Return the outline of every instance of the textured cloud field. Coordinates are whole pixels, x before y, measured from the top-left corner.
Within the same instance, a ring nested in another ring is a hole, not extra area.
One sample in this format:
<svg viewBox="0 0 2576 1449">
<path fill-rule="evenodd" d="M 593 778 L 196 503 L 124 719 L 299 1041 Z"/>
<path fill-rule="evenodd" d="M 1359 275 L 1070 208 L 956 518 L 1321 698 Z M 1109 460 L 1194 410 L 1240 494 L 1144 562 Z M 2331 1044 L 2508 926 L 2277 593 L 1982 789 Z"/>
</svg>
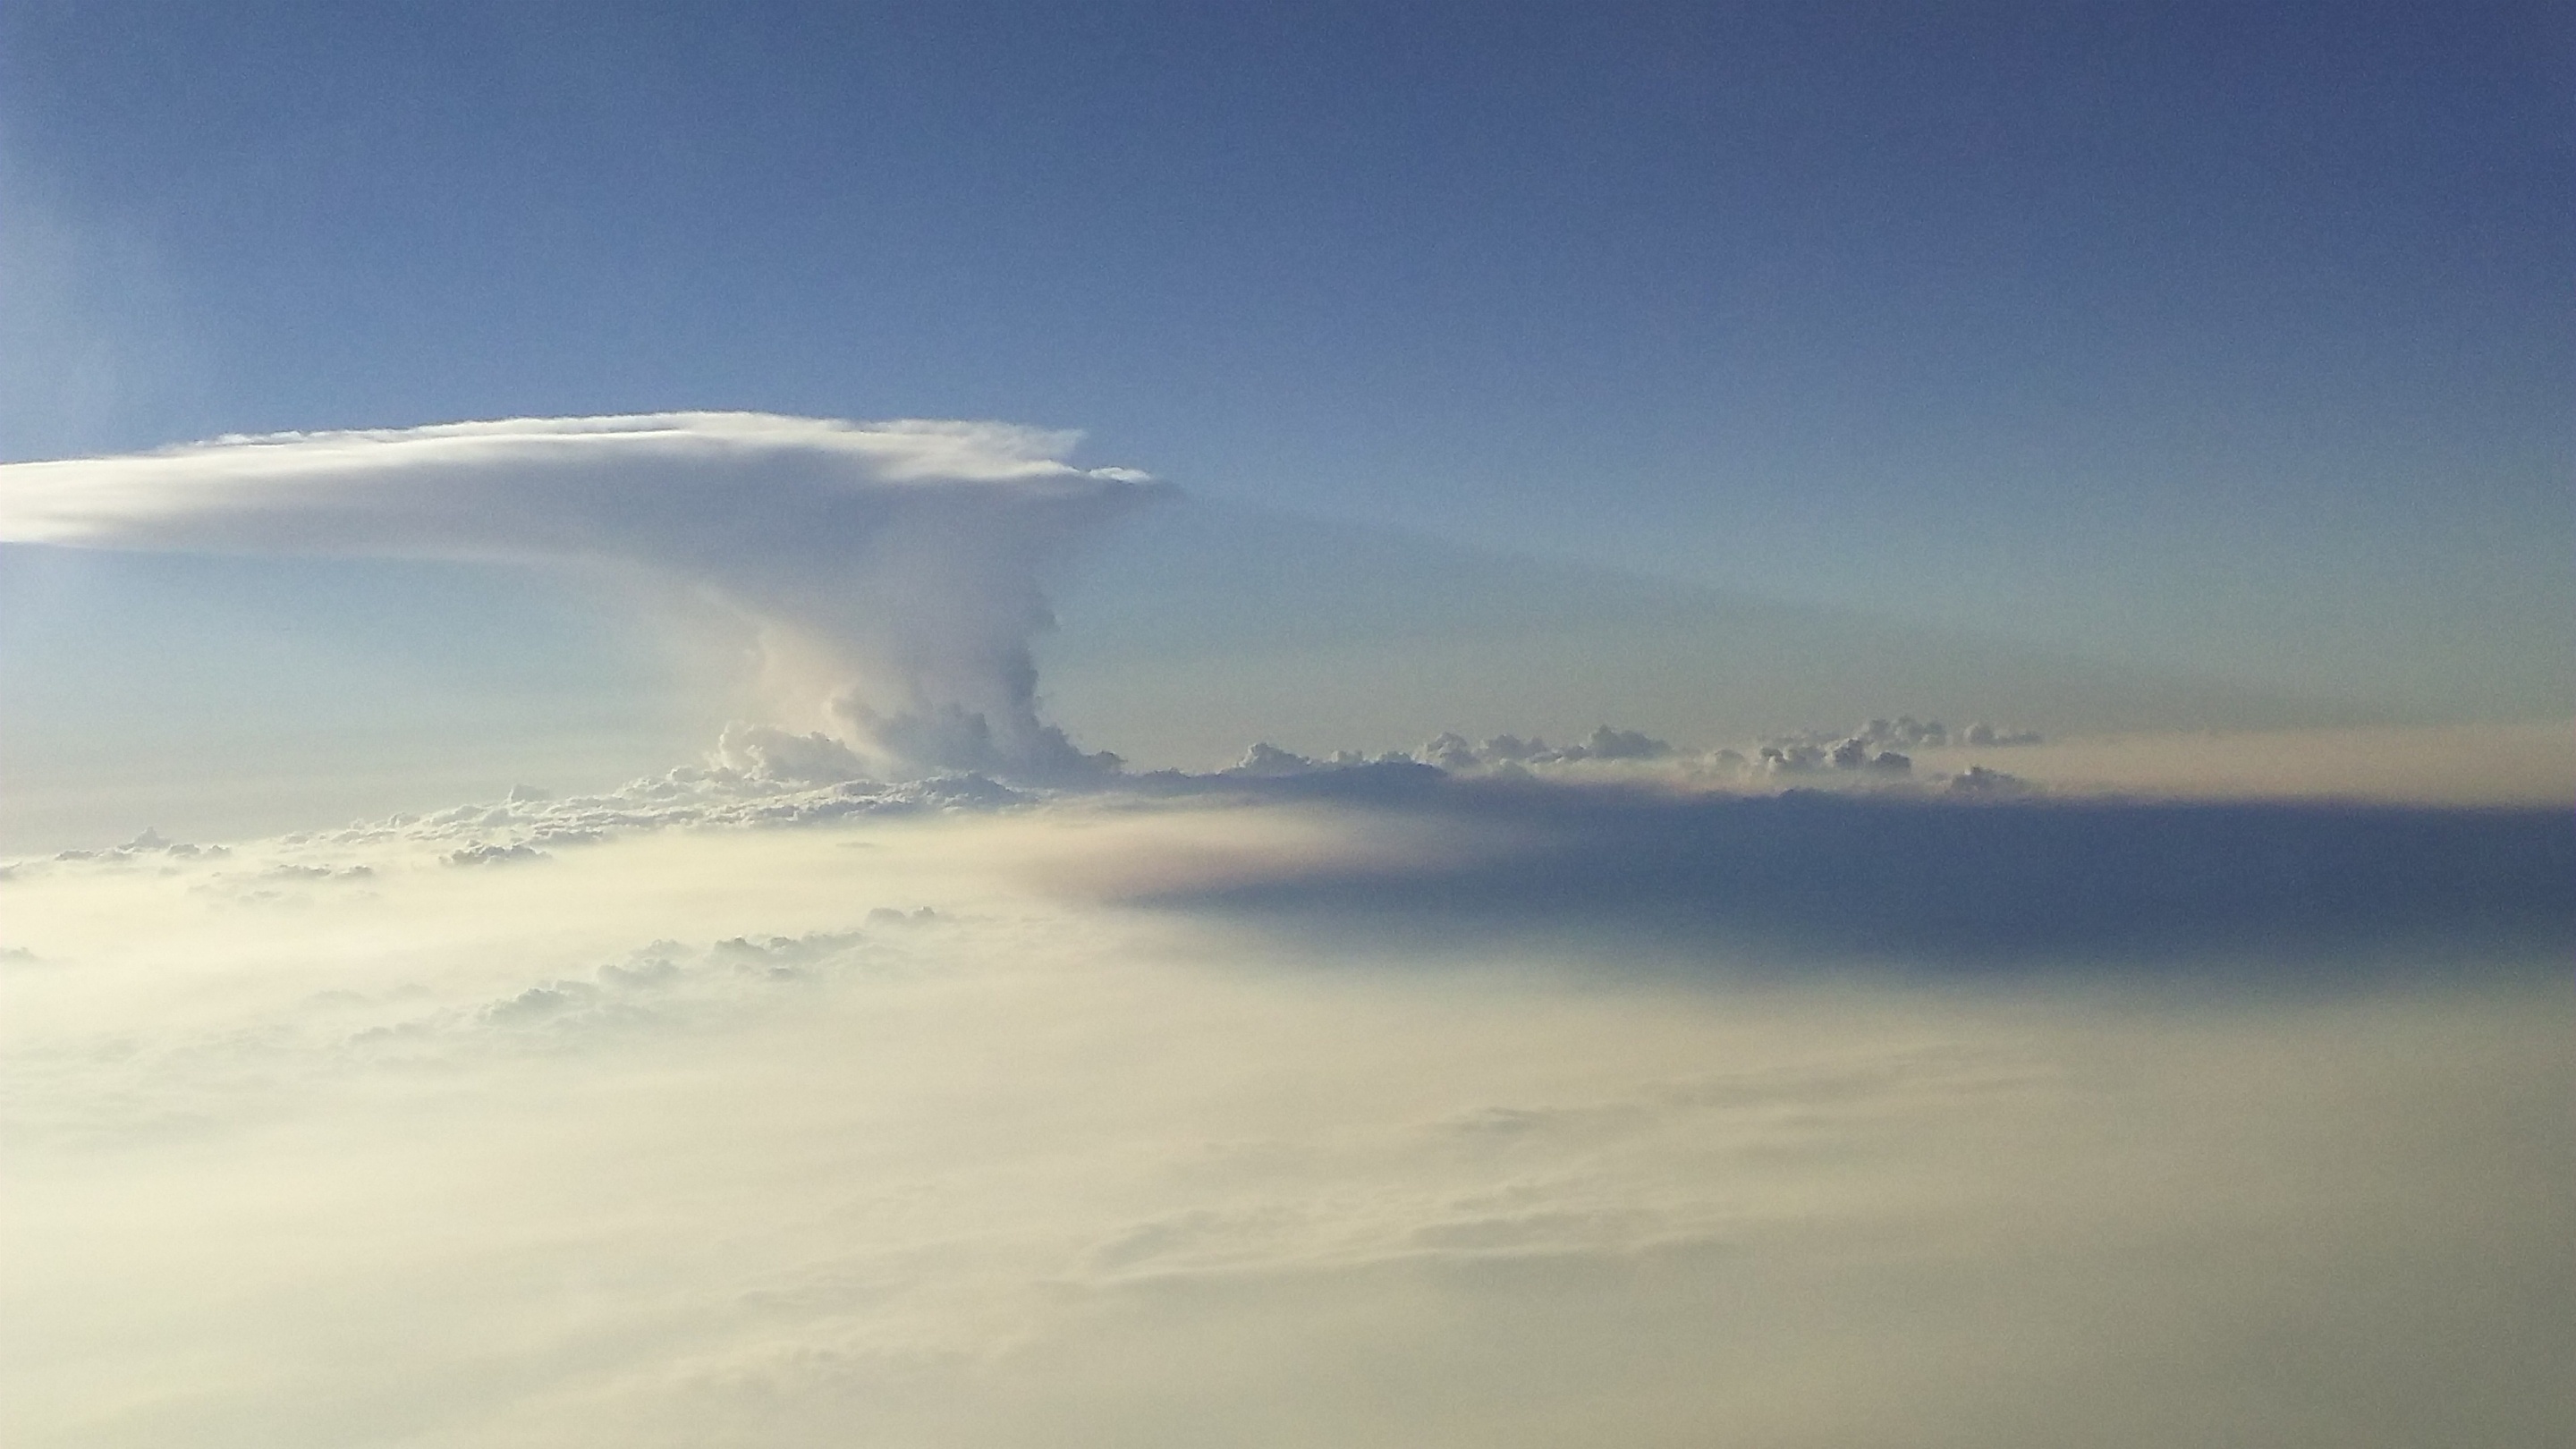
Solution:
<svg viewBox="0 0 2576 1449">
<path fill-rule="evenodd" d="M 2576 1183 L 2568 1152 L 2575 1008 L 2561 971 L 2505 942 L 2362 977 L 2170 982 L 2153 971 L 1910 971 L 1810 954 L 1742 966 L 1705 940 L 1621 929 L 1612 912 L 1541 941 L 1499 931 L 1428 954 L 1400 933 L 1237 911 L 1228 892 L 1488 869 L 1551 828 L 1437 803 L 1284 798 L 1247 791 L 985 803 L 896 792 L 837 817 L 552 834 L 506 826 L 517 806 L 225 849 L 159 844 L 14 866 L 7 893 L 8 1429 L 18 1444 L 1682 1444 L 1901 1444 L 2546 1442 L 2568 1424 Z"/>
<path fill-rule="evenodd" d="M 228 440 L 145 456 L 0 467 L 0 541 L 50 546 L 538 560 L 748 620 L 773 690 L 702 762 L 599 794 L 493 800 L 267 839 L 90 848 L 0 864 L 0 1430 L 13 1445 L 1214 1445 L 2527 1445 L 2576 1431 L 2576 990 L 2576 853 L 2563 728 L 2075 742 L 1901 717 L 1702 750 L 1604 726 L 1570 744 L 1504 735 L 1320 760 L 1258 744 L 1230 771 L 1142 772 L 1078 747 L 1040 714 L 1032 640 L 1051 623 L 1044 584 L 1083 534 L 1145 496 L 1142 475 L 1066 464 L 1071 437 L 1000 426 L 695 414 Z"/>
</svg>

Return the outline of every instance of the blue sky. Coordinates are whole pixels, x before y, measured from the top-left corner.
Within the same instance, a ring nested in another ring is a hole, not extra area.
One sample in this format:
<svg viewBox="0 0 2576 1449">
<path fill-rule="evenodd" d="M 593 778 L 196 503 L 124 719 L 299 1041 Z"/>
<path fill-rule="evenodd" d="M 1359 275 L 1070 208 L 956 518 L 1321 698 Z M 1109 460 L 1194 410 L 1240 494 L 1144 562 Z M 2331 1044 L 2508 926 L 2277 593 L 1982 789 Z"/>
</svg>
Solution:
<svg viewBox="0 0 2576 1449">
<path fill-rule="evenodd" d="M 705 407 L 849 417 L 989 417 L 1090 432 L 1083 461 L 1139 465 L 1209 497 L 2048 648 L 2098 661 L 2275 687 L 2387 719 L 2555 717 L 2575 699 L 2576 512 L 2568 506 L 2576 280 L 2569 12 L 2562 6 L 1292 6 L 160 6 L 19 1 L 0 17 L 0 154 L 9 353 L 0 457 L 108 452 L 224 433 Z M 1212 632 L 1280 601 L 1211 601 Z M 323 615 L 383 613 L 313 585 Z"/>
</svg>

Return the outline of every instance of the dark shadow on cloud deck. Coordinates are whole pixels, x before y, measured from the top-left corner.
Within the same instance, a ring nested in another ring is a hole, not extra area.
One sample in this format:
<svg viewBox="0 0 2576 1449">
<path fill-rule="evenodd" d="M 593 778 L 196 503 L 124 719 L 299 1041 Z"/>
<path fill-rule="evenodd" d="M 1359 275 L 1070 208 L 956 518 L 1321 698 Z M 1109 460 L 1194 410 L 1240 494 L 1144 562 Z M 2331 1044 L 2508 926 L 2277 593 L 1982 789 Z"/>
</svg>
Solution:
<svg viewBox="0 0 2576 1449">
<path fill-rule="evenodd" d="M 1251 883 L 1154 896 L 1158 904 L 1224 910 L 1296 929 L 1463 947 L 1562 934 L 1696 951 L 1722 950 L 1745 965 L 1831 959 L 1964 971 L 2260 969 L 2287 981 L 2418 974 L 2504 963 L 2562 963 L 2576 947 L 2576 816 L 2559 809 L 2453 809 L 2318 803 L 1952 802 L 1794 792 L 1776 797 L 1693 799 L 1533 782 L 1404 782 L 1398 803 L 1368 790 L 1306 790 L 1494 832 L 1499 849 L 1469 864 L 1435 860 L 1398 868 L 1329 866 Z"/>
</svg>

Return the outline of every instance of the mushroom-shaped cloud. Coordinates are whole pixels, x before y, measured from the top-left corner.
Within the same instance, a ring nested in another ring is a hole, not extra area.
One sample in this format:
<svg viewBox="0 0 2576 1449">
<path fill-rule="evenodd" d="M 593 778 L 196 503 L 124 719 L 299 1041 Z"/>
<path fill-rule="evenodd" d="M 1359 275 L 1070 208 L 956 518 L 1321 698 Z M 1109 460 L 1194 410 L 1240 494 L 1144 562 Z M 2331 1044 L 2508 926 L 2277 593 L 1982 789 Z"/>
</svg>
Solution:
<svg viewBox="0 0 2576 1449">
<path fill-rule="evenodd" d="M 874 768 L 897 771 L 986 770 L 1032 780 L 1080 775 L 1115 763 L 1081 753 L 1036 714 L 1032 637 L 1053 624 L 1041 584 L 1079 538 L 1160 486 L 1131 469 L 1076 467 L 1065 461 L 1080 434 L 985 422 L 910 420 L 869 424 L 747 413 L 680 414 L 475 422 L 407 429 L 236 436 L 131 455 L 0 465 L 0 541 L 164 551 L 619 563 L 693 584 L 756 619 L 772 680 Z"/>
</svg>

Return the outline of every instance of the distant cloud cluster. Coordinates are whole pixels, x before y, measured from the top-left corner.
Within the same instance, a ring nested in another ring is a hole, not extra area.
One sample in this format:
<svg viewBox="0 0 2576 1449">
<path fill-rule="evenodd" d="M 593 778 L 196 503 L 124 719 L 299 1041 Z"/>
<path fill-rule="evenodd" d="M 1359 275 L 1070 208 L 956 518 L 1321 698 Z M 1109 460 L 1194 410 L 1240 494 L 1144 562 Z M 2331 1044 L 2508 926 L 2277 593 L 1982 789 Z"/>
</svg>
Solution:
<svg viewBox="0 0 2576 1449">
<path fill-rule="evenodd" d="M 1865 771 L 1900 776 L 1912 773 L 1913 758 L 1902 751 L 1961 747 L 1982 749 L 2037 745 L 2044 741 L 2037 731 L 2001 730 L 1983 721 L 1954 732 L 1938 721 L 1922 721 L 1908 715 L 1893 719 L 1873 718 L 1854 731 L 1838 734 L 1810 731 L 1766 738 L 1745 766 L 1766 775 L 1795 775 L 1826 771 Z M 1972 767 L 1972 772 L 1954 777 L 1952 783 L 1973 777 L 1978 783 L 1962 787 L 1969 793 L 1991 793 L 2009 778 L 1984 767 Z"/>
<path fill-rule="evenodd" d="M 835 736 L 738 721 L 726 728 L 704 762 L 629 782 L 611 791 L 562 797 L 523 785 L 499 800 L 410 813 L 287 838 L 352 845 L 410 841 L 439 845 L 452 866 L 486 866 L 541 861 L 550 850 L 665 829 L 820 825 L 859 817 L 988 811 L 1093 794 L 1168 797 L 1251 793 L 1254 797 L 1413 800 L 1425 780 L 1530 777 L 1564 782 L 1621 781 L 1757 793 L 1827 786 L 1919 796 L 1933 790 L 1956 800 L 2001 800 L 2035 794 L 2037 785 L 1977 764 L 1953 776 L 1918 777 L 1905 756 L 1866 749 L 1872 726 L 1844 736 L 1787 736 L 1750 756 L 1739 750 L 1690 751 L 1637 731 L 1600 726 L 1579 742 L 1562 745 L 1506 734 L 1478 742 L 1446 732 L 1412 749 L 1310 757 L 1265 742 L 1252 745 L 1234 765 L 1211 773 L 1126 771 L 1115 756 L 1094 756 L 1086 772 L 1034 782 L 1015 772 L 950 768 L 890 780 L 871 758 Z M 54 859 L 114 864 L 225 849 L 170 843 L 150 832 L 123 847 L 60 852 Z"/>
<path fill-rule="evenodd" d="M 1600 726 L 1581 742 L 1564 745 L 1504 733 L 1479 742 L 1448 731 L 1411 750 L 1370 755 L 1346 750 L 1326 757 L 1307 757 L 1265 742 L 1255 745 L 1224 775 L 1245 778 L 1282 778 L 1371 764 L 1414 762 L 1457 774 L 1529 771 L 1580 777 L 1585 766 L 1621 768 L 1652 765 L 1674 781 L 1751 787 L 1834 784 L 1850 787 L 1938 787 L 1961 797 L 1996 798 L 2036 791 L 2032 783 L 1983 765 L 1927 780 L 1915 774 L 1913 759 L 1895 746 L 2001 748 L 2041 743 L 2041 735 L 2031 731 L 2001 731 L 1983 722 L 1960 732 L 1907 716 L 1873 720 L 1855 730 L 1838 733 L 1811 731 L 1772 737 L 1746 749 L 1687 750 L 1640 732 Z"/>
<path fill-rule="evenodd" d="M 1651 761 L 1671 758 L 1676 752 L 1670 743 L 1638 733 L 1601 725 L 1581 743 L 1553 747 L 1540 737 L 1525 739 L 1507 734 L 1493 737 L 1478 745 L 1455 733 L 1442 733 L 1413 753 L 1413 758 L 1449 770 L 1510 765 L 1527 766 L 1603 762 Z"/>
<path fill-rule="evenodd" d="M 1838 735 L 1811 731 L 1770 738 L 1765 743 L 1785 745 L 1823 745 L 1833 749 L 1849 745 L 1873 749 L 1938 749 L 1947 747 L 2004 748 L 2043 744 L 2043 737 L 2038 731 L 2003 729 L 1982 721 L 1954 731 L 1937 720 L 1919 720 L 1908 714 L 1891 719 L 1875 717 L 1856 729 Z"/>
<path fill-rule="evenodd" d="M 1799 743 L 1763 745 L 1753 763 L 1764 775 L 1803 774 L 1828 769 L 1846 771 L 1872 771 L 1885 775 L 1908 775 L 1912 769 L 1912 758 L 1892 750 L 1872 750 L 1864 739 L 1850 738 L 1828 746 Z"/>
<path fill-rule="evenodd" d="M 443 859 L 448 864 L 458 866 L 478 866 L 501 865 L 549 859 L 547 852 L 526 843 L 499 844 L 477 843 L 448 853 Z"/>
<path fill-rule="evenodd" d="M 1587 762 L 1636 762 L 1672 759 L 1677 753 L 1669 743 L 1636 732 L 1619 730 L 1603 725 L 1580 743 L 1556 746 L 1536 737 L 1526 739 L 1508 734 L 1491 737 L 1480 744 L 1453 732 L 1444 732 L 1415 749 L 1386 751 L 1374 755 L 1345 750 L 1320 758 L 1301 755 L 1266 742 L 1253 744 L 1238 763 L 1221 773 L 1228 777 L 1274 778 L 1378 764 L 1418 763 L 1451 773 L 1506 767 L 1559 766 Z"/>
</svg>

